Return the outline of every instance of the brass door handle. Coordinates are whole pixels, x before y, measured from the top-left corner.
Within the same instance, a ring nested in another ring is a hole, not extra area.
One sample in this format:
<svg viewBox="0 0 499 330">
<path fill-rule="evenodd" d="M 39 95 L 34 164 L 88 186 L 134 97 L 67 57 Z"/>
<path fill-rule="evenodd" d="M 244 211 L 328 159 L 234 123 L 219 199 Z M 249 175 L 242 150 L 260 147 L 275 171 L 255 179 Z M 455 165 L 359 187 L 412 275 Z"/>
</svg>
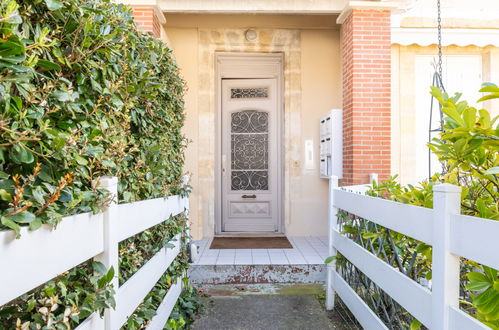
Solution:
<svg viewBox="0 0 499 330">
<path fill-rule="evenodd" d="M 242 195 L 242 198 L 246 199 L 250 198 L 254 199 L 258 196 L 254 195 Z"/>
</svg>

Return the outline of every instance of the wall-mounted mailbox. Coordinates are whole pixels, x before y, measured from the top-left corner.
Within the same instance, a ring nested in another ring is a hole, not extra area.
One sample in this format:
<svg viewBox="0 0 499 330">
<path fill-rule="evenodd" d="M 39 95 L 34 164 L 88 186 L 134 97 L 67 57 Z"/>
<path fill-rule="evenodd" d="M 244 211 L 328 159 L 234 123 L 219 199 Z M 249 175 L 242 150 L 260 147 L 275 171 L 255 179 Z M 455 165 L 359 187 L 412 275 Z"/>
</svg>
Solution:
<svg viewBox="0 0 499 330">
<path fill-rule="evenodd" d="M 343 134 L 342 109 L 335 109 L 326 113 L 320 120 L 320 178 L 329 178 L 334 175 L 339 178 L 343 178 Z"/>
</svg>

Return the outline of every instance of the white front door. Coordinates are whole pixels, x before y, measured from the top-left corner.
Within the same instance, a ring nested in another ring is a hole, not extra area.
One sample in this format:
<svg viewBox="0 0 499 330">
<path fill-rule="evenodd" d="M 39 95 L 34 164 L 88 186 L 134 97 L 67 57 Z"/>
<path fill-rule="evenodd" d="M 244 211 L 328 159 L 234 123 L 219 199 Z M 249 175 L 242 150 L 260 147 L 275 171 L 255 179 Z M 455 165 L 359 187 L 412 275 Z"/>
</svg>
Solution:
<svg viewBox="0 0 499 330">
<path fill-rule="evenodd" d="M 280 212 L 279 141 L 278 135 L 279 123 L 277 79 L 222 79 L 222 152 L 221 156 L 222 164 L 222 232 L 279 232 Z"/>
</svg>

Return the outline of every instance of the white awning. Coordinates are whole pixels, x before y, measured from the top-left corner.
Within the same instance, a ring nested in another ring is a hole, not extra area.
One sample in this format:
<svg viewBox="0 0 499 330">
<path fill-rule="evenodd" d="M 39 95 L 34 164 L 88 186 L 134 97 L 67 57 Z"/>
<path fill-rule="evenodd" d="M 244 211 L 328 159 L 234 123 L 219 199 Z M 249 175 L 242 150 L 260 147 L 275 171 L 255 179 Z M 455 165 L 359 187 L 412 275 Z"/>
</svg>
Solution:
<svg viewBox="0 0 499 330">
<path fill-rule="evenodd" d="M 442 45 L 447 46 L 451 45 L 464 46 L 475 45 L 473 46 L 484 47 L 490 45 L 495 46 L 499 46 L 499 29 L 442 29 Z M 392 44 L 408 45 L 415 44 L 423 46 L 426 46 L 438 43 L 436 28 L 402 28 L 392 27 Z"/>
</svg>

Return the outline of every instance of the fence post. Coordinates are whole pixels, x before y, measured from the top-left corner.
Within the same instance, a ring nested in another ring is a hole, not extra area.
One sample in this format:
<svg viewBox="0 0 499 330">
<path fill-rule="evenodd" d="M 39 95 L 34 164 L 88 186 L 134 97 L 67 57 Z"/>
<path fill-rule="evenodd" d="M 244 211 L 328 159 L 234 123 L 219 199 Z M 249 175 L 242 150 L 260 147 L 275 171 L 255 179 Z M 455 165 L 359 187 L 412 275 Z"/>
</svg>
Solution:
<svg viewBox="0 0 499 330">
<path fill-rule="evenodd" d="M 117 232 L 118 210 L 118 181 L 117 177 L 100 177 L 98 180 L 99 187 L 110 192 L 112 199 L 110 203 L 104 210 L 104 252 L 94 258 L 101 262 L 108 268 L 113 267 L 114 269 L 114 277 L 111 283 L 113 284 L 117 296 L 119 285 L 118 275 L 119 269 L 119 252 Z M 106 309 L 104 317 L 106 330 L 113 330 L 119 328 L 114 326 L 112 314 L 114 310 L 110 309 Z"/>
<path fill-rule="evenodd" d="M 334 205 L 334 191 L 338 186 L 338 176 L 331 176 L 329 180 L 328 212 L 328 230 L 329 234 L 328 243 L 328 250 L 329 256 L 336 256 L 337 251 L 334 245 L 333 238 L 333 231 L 338 229 L 337 217 L 336 216 L 338 209 Z M 327 310 L 332 310 L 334 307 L 334 299 L 335 293 L 333 289 L 333 275 L 335 271 L 336 260 L 332 259 L 334 260 L 327 265 L 326 295 L 326 306 Z"/>
<path fill-rule="evenodd" d="M 446 330 L 450 330 L 449 325 L 449 308 L 454 307 L 459 308 L 459 293 L 460 259 L 458 256 L 451 254 L 450 249 L 451 231 L 450 233 L 451 215 L 460 214 L 461 187 L 449 184 L 440 184 L 433 187 L 434 196 L 433 199 L 433 229 L 432 285 L 432 318 L 431 329 Z"/>
</svg>

